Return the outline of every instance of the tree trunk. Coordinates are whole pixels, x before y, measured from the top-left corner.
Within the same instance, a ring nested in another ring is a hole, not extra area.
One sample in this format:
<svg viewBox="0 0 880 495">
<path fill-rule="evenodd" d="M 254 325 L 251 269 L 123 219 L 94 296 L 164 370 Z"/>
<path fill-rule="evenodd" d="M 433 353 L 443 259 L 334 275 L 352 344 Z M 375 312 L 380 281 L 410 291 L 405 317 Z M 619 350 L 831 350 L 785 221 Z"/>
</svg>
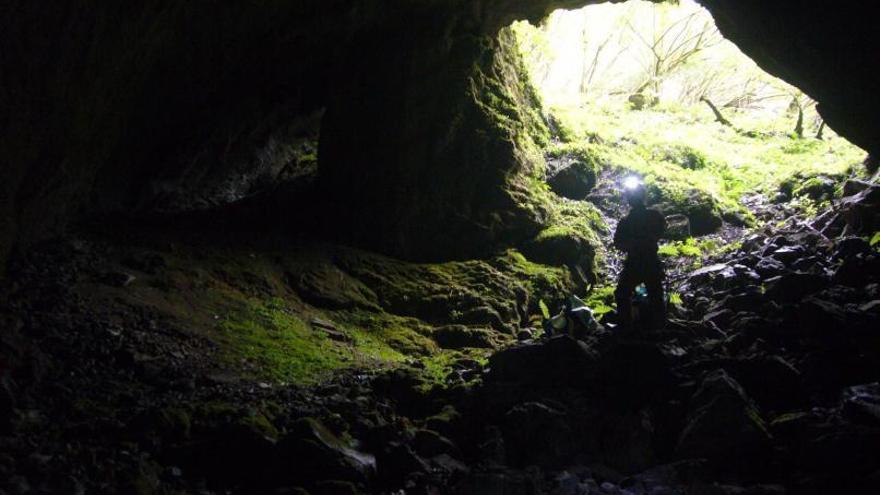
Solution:
<svg viewBox="0 0 880 495">
<path fill-rule="evenodd" d="M 732 127 L 732 123 L 723 116 L 720 111 L 709 99 L 705 97 L 701 97 L 700 100 L 708 105 L 712 111 L 715 116 L 717 122 L 718 122 L 725 126 Z"/>
<path fill-rule="evenodd" d="M 823 140 L 823 135 L 826 124 L 826 123 L 823 119 L 820 124 L 816 135 L 816 139 L 821 140 Z"/>
<path fill-rule="evenodd" d="M 804 130 L 803 124 L 804 116 L 803 107 L 798 104 L 798 116 L 796 124 L 794 131 L 798 138 L 803 138 Z"/>
</svg>

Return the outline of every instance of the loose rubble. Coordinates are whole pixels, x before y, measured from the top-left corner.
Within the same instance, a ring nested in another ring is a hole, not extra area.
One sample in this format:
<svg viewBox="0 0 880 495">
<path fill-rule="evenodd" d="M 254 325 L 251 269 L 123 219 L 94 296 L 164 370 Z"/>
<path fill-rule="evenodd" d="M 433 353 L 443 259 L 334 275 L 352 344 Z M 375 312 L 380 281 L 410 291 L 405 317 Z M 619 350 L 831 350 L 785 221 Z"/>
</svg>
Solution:
<svg viewBox="0 0 880 495">
<path fill-rule="evenodd" d="M 578 341 L 563 335 L 546 339 L 524 329 L 517 343 L 504 347 L 486 331 L 458 325 L 437 329 L 436 341 L 445 346 L 502 347 L 486 361 L 461 361 L 445 387 L 427 383 L 418 365 L 387 370 L 346 371 L 319 386 L 307 387 L 248 381 L 208 366 L 211 344 L 191 337 L 148 312 L 107 314 L 70 290 L 82 267 L 75 262 L 83 246 L 53 244 L 4 293 L 2 344 L 5 358 L 0 383 L 0 494 L 52 493 L 499 494 L 610 495 L 866 493 L 880 481 L 880 256 L 862 237 L 878 188 L 858 185 L 858 192 L 840 203 L 838 214 L 825 214 L 812 223 L 794 218 L 745 237 L 740 247 L 692 271 L 676 285 L 682 299 L 665 329 L 624 337 L 601 327 Z M 124 272 L 106 272 L 107 283 L 120 288 L 131 282 Z M 130 263 L 160 269 L 163 261 L 143 258 Z M 331 323 L 316 319 L 312 325 L 328 333 L 338 332 Z"/>
</svg>

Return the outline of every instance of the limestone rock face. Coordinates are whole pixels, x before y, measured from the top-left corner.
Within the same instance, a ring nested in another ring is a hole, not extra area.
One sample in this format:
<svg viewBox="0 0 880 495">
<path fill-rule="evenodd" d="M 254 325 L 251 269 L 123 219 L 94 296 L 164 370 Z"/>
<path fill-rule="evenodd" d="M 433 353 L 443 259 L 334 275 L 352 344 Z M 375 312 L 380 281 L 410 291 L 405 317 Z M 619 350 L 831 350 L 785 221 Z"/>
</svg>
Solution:
<svg viewBox="0 0 880 495">
<path fill-rule="evenodd" d="M 511 32 L 504 30 L 498 37 L 435 33 L 409 33 L 406 38 L 416 40 L 403 47 L 395 36 L 366 41 L 351 53 L 351 72 L 333 93 L 321 132 L 320 179 L 323 190 L 349 238 L 407 258 L 461 257 L 485 254 L 499 244 L 536 235 L 547 214 L 531 192 L 529 181 L 543 169 L 543 159 L 536 144 L 547 141 L 547 128 L 540 111 L 540 103 L 529 82 Z M 377 50 L 390 55 L 377 60 L 372 54 Z M 404 29 L 423 30 L 421 23 Z"/>
</svg>

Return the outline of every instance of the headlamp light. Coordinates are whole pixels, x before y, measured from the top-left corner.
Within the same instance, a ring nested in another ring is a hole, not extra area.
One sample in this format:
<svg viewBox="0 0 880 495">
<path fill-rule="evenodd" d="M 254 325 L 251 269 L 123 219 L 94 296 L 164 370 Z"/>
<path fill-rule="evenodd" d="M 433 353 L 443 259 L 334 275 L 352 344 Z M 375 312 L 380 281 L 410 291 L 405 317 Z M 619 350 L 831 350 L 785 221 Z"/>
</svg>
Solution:
<svg viewBox="0 0 880 495">
<path fill-rule="evenodd" d="M 632 191 L 640 187 L 642 183 L 638 177 L 634 176 L 629 176 L 624 178 L 622 183 L 625 190 Z"/>
</svg>

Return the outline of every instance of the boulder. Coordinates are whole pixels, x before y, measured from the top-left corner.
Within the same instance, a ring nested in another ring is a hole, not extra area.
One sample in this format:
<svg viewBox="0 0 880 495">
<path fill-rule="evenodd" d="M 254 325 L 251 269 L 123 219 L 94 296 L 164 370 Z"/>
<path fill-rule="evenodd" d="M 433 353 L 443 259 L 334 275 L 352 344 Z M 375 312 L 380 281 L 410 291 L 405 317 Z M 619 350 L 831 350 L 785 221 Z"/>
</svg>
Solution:
<svg viewBox="0 0 880 495">
<path fill-rule="evenodd" d="M 667 227 L 663 237 L 672 240 L 684 240 L 691 237 L 690 219 L 685 215 L 681 214 L 674 214 L 666 216 L 666 221 Z"/>
<path fill-rule="evenodd" d="M 508 381 L 561 386 L 584 387 L 595 373 L 597 354 L 584 343 L 566 336 L 556 336 L 542 343 L 526 344 L 508 348 L 489 357 L 489 370 L 488 379 L 494 381 Z"/>
<path fill-rule="evenodd" d="M 770 438 L 762 418 L 739 384 L 723 370 L 717 370 L 705 377 L 698 390 L 691 399 L 686 425 L 679 438 L 676 453 L 679 457 L 706 458 L 715 463 L 727 462 L 733 464 L 743 461 L 758 461 L 755 455 L 765 450 L 769 445 Z M 737 459 L 730 458 L 733 452 L 737 453 Z"/>
<path fill-rule="evenodd" d="M 838 268 L 834 271 L 833 280 L 835 283 L 858 288 L 862 287 L 870 282 L 880 279 L 880 257 L 873 255 L 866 256 L 856 256 L 845 258 Z"/>
<path fill-rule="evenodd" d="M 790 303 L 799 301 L 808 295 L 819 291 L 830 285 L 830 281 L 825 277 L 819 275 L 803 273 L 787 273 L 782 275 L 765 280 L 766 289 L 764 294 L 771 300 L 782 303 Z"/>
<path fill-rule="evenodd" d="M 840 337 L 842 332 L 848 330 L 847 325 L 847 312 L 845 308 L 833 302 L 815 297 L 807 297 L 798 306 L 798 314 L 803 334 L 811 336 L 835 336 Z"/>
<path fill-rule="evenodd" d="M 610 403 L 621 410 L 631 411 L 640 409 L 647 404 L 669 396 L 677 384 L 678 380 L 673 372 L 670 360 L 657 345 L 635 342 L 631 343 L 623 342 L 603 351 L 596 364 L 596 375 L 591 384 L 592 388 L 608 398 Z"/>
<path fill-rule="evenodd" d="M 793 192 L 795 196 L 805 196 L 815 201 L 831 199 L 834 195 L 837 184 L 832 178 L 824 176 L 817 176 L 808 179 L 795 188 Z"/>
<path fill-rule="evenodd" d="M 285 274 L 286 282 L 304 301 L 319 307 L 331 309 L 345 309 L 358 308 L 378 310 L 377 296 L 373 291 L 361 282 L 329 263 L 316 263 L 301 272 L 289 272 Z"/>
<path fill-rule="evenodd" d="M 427 463 L 412 450 L 409 445 L 398 443 L 392 443 L 383 450 L 379 452 L 376 458 L 376 464 L 378 471 L 378 475 L 381 479 L 382 483 L 393 487 L 401 485 L 405 479 L 416 473 L 427 473 L 430 469 Z"/>
<path fill-rule="evenodd" d="M 547 181 L 552 191 L 563 197 L 576 200 L 584 200 L 596 183 L 596 170 L 594 164 L 586 161 L 576 160 L 565 163 L 548 176 Z M 548 165 L 553 165 L 551 161 Z"/>
<path fill-rule="evenodd" d="M 868 241 L 861 237 L 852 236 L 840 239 L 836 242 L 834 251 L 832 256 L 837 259 L 846 259 L 855 257 L 860 255 L 865 256 L 871 253 L 871 247 Z"/>
<path fill-rule="evenodd" d="M 337 480 L 364 483 L 374 476 L 376 469 L 376 458 L 370 454 L 357 451 L 330 431 L 316 419 L 307 417 L 293 422 L 288 429 L 288 433 L 278 442 L 279 471 L 289 477 L 289 481 L 314 480 Z"/>
<path fill-rule="evenodd" d="M 276 442 L 267 436 L 258 428 L 239 423 L 227 423 L 201 433 L 197 439 L 167 452 L 167 461 L 181 467 L 187 472 L 203 476 L 210 476 L 213 482 L 222 486 L 227 486 L 259 484 L 263 478 L 275 478 L 273 471 L 278 453 Z"/>
<path fill-rule="evenodd" d="M 711 280 L 714 275 L 728 268 L 728 265 L 723 263 L 719 263 L 700 268 L 689 274 L 689 282 L 697 285 Z"/>
<path fill-rule="evenodd" d="M 483 328 L 475 328 L 462 325 L 449 325 L 435 329 L 431 335 L 440 347 L 446 349 L 479 348 L 496 348 L 499 344 L 499 336 L 494 330 Z"/>
<path fill-rule="evenodd" d="M 861 423 L 869 425 L 880 426 L 880 383 L 873 383 L 853 386 L 845 388 L 842 394 L 841 402 L 843 414 L 854 422 Z"/>
<path fill-rule="evenodd" d="M 779 275 L 784 272 L 786 268 L 784 263 L 769 257 L 765 257 L 760 259 L 754 268 L 757 273 L 763 277 L 771 277 Z"/>
<path fill-rule="evenodd" d="M 415 432 L 414 441 L 415 449 L 418 454 L 426 458 L 433 457 L 444 454 L 453 455 L 460 455 L 459 449 L 452 441 L 436 432 L 431 430 L 420 429 Z"/>
<path fill-rule="evenodd" d="M 781 262 L 787 266 L 789 266 L 797 260 L 806 256 L 807 250 L 802 246 L 797 245 L 793 246 L 783 246 L 775 249 L 771 255 L 773 259 Z"/>
<path fill-rule="evenodd" d="M 318 481 L 314 488 L 310 493 L 310 495 L 359 495 L 363 493 L 356 485 L 348 481 L 332 480 Z"/>
<path fill-rule="evenodd" d="M 750 398 L 754 399 L 765 411 L 783 411 L 795 409 L 804 406 L 808 401 L 808 397 L 804 389 L 800 372 L 791 364 L 782 357 L 773 355 L 753 355 L 719 363 L 744 389 Z"/>
<path fill-rule="evenodd" d="M 845 197 L 852 196 L 863 191 L 876 187 L 876 184 L 857 179 L 850 179 L 844 182 L 842 195 Z"/>
<path fill-rule="evenodd" d="M 847 225 L 847 231 L 852 233 L 861 234 L 869 234 L 880 229 L 880 185 L 872 184 L 872 185 L 850 196 L 845 197 L 839 202 L 838 206 Z"/>
<path fill-rule="evenodd" d="M 539 402 L 527 402 L 513 407 L 504 416 L 502 429 L 507 460 L 511 465 L 518 466 L 534 465 L 550 467 L 570 459 L 578 447 L 566 413 Z"/>
<path fill-rule="evenodd" d="M 456 410 L 454 406 L 446 404 L 441 411 L 425 419 L 425 426 L 429 429 L 447 437 L 453 437 L 460 432 L 462 425 L 462 415 Z"/>
<path fill-rule="evenodd" d="M 573 266 L 584 265 L 589 269 L 595 254 L 595 249 L 586 238 L 573 231 L 567 232 L 560 232 L 553 235 L 541 235 L 527 242 L 521 246 L 521 251 L 530 261 L 553 266 Z"/>
<path fill-rule="evenodd" d="M 714 205 L 707 203 L 699 203 L 687 209 L 687 215 L 690 226 L 691 234 L 695 236 L 700 236 L 710 234 L 716 231 L 722 226 L 723 222 L 721 215 L 718 210 Z"/>
<path fill-rule="evenodd" d="M 601 450 L 604 462 L 613 468 L 623 473 L 636 473 L 644 470 L 654 464 L 656 455 L 654 451 L 654 427 L 651 414 L 646 410 L 628 413 L 610 422 L 602 428 Z"/>
</svg>

